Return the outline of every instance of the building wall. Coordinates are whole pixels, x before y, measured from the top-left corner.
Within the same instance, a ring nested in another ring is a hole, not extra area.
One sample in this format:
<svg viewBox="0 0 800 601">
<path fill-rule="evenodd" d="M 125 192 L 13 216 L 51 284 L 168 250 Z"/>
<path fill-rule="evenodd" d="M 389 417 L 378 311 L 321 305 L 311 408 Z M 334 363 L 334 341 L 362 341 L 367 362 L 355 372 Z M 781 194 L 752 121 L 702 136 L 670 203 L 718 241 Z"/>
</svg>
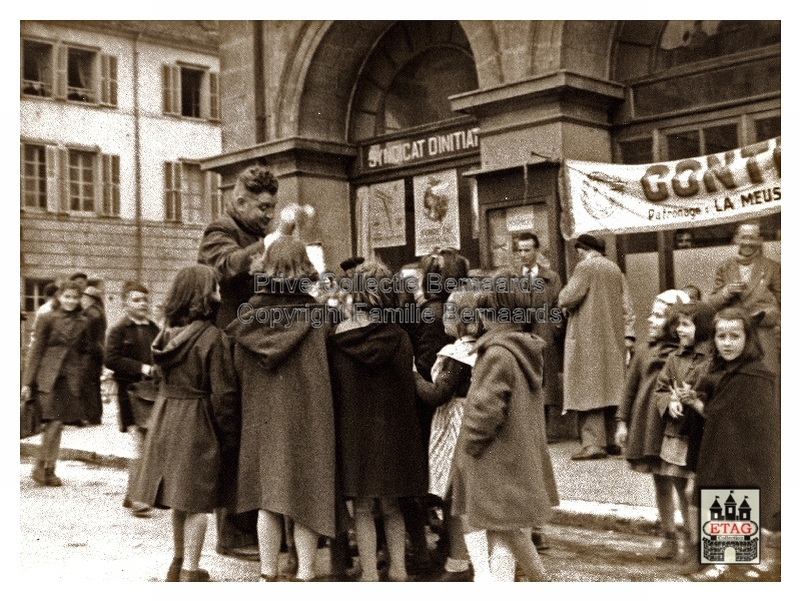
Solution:
<svg viewBox="0 0 800 601">
<path fill-rule="evenodd" d="M 110 320 L 122 315 L 118 296 L 124 280 L 139 278 L 153 290 L 153 305 L 160 303 L 175 272 L 182 266 L 196 261 L 197 250 L 204 223 L 165 223 L 164 161 L 198 160 L 221 152 L 221 129 L 219 123 L 207 120 L 164 115 L 162 111 L 162 65 L 180 63 L 205 67 L 212 72 L 219 72 L 219 60 L 215 50 L 203 50 L 180 43 L 161 43 L 145 36 L 137 41 L 134 35 L 112 27 L 85 29 L 58 22 L 22 21 L 21 37 L 64 42 L 93 48 L 117 57 L 118 106 L 112 108 L 75 102 L 24 96 L 20 100 L 20 137 L 22 141 L 38 141 L 60 146 L 96 148 L 100 152 L 119 156 L 120 178 L 120 212 L 118 217 L 55 213 L 22 207 L 20 221 L 20 252 L 21 282 L 28 278 L 44 279 L 63 277 L 79 270 L 100 281 L 105 289 Z"/>
</svg>

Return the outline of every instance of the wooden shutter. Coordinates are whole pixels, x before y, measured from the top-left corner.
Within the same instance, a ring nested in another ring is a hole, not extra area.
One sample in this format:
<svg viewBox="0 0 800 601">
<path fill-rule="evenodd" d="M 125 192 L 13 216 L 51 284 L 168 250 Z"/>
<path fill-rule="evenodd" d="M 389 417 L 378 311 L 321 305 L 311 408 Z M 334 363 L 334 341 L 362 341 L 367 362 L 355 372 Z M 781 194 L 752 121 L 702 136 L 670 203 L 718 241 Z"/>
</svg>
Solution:
<svg viewBox="0 0 800 601">
<path fill-rule="evenodd" d="M 220 108 L 219 85 L 219 74 L 214 72 L 209 72 L 209 119 L 213 121 L 220 121 Z"/>
<path fill-rule="evenodd" d="M 163 85 L 163 113 L 170 114 L 181 115 L 180 79 L 180 68 L 176 65 L 162 65 Z"/>
<path fill-rule="evenodd" d="M 45 146 L 46 173 L 47 181 L 46 185 L 47 205 L 47 210 L 51 212 L 59 212 L 67 201 L 64 200 L 66 185 L 65 176 L 66 150 L 53 146 Z"/>
<path fill-rule="evenodd" d="M 119 162 L 119 156 L 115 155 L 105 154 L 102 157 L 102 199 L 101 210 L 102 214 L 109 216 L 119 216 L 120 212 L 120 185 Z"/>
<path fill-rule="evenodd" d="M 112 55 L 101 54 L 101 103 L 110 106 L 117 106 L 118 87 L 117 76 L 117 57 Z"/>
<path fill-rule="evenodd" d="M 65 100 L 67 96 L 68 78 L 67 69 L 68 71 L 68 48 L 62 44 L 58 44 L 54 47 L 55 55 L 55 75 L 54 98 Z"/>
<path fill-rule="evenodd" d="M 67 149 L 58 147 L 57 151 L 58 185 L 59 190 L 58 203 L 58 211 L 66 213 L 70 212 L 70 206 L 71 202 L 70 195 L 69 166 L 69 154 Z"/>
<path fill-rule="evenodd" d="M 182 165 L 178 162 L 164 162 L 165 170 L 165 219 L 168 221 L 181 221 L 182 217 L 181 204 L 182 204 L 181 191 L 181 169 Z"/>
</svg>

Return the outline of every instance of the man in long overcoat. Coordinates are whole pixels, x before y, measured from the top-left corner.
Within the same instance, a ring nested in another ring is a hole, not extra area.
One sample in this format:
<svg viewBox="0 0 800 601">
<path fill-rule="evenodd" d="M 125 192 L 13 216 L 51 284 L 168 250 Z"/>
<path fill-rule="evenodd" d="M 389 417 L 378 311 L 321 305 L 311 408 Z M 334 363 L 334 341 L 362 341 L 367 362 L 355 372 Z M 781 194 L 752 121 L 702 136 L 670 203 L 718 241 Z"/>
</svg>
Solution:
<svg viewBox="0 0 800 601">
<path fill-rule="evenodd" d="M 198 256 L 198 262 L 212 267 L 218 272 L 221 300 L 221 304 L 216 320 L 216 325 L 223 330 L 236 319 L 238 308 L 254 295 L 254 278 L 250 272 L 253 259 L 263 254 L 265 249 L 278 235 L 291 233 L 294 223 L 282 218 L 276 231 L 268 234 L 269 224 L 275 215 L 277 200 L 278 180 L 265 166 L 255 165 L 246 168 L 239 174 L 224 216 L 206 227 L 201 241 Z M 256 531 L 257 511 L 252 511 L 232 516 L 226 509 L 217 509 L 217 553 L 253 560 L 259 559 L 258 541 Z M 225 463 L 230 467 L 223 474 L 223 486 L 235 486 L 235 474 L 226 457 Z"/>
<path fill-rule="evenodd" d="M 618 266 L 604 256 L 605 246 L 604 241 L 587 234 L 579 236 L 575 244 L 578 261 L 571 278 L 559 294 L 558 304 L 568 315 L 564 356 L 564 410 L 576 410 L 582 449 L 572 456 L 573 460 L 605 458 L 609 446 L 614 444 L 615 421 L 614 416 L 624 386 L 626 347 L 624 276 Z"/>
</svg>

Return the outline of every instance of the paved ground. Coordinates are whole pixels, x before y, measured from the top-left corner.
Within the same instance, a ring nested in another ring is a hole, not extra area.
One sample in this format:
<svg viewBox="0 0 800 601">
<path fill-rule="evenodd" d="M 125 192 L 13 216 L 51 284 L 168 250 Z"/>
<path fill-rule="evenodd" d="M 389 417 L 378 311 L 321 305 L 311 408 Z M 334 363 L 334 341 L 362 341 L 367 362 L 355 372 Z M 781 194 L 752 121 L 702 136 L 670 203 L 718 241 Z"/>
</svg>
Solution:
<svg viewBox="0 0 800 601">
<path fill-rule="evenodd" d="M 20 464 L 20 497 L 22 510 L 20 520 L 20 578 L 26 582 L 36 581 L 47 584 L 128 583 L 158 582 L 163 580 L 172 555 L 169 511 L 155 511 L 150 518 L 136 518 L 120 506 L 127 478 L 124 470 L 72 461 L 61 462 L 57 469 L 65 485 L 59 488 L 39 487 L 30 481 L 31 462 L 23 460 Z M 687 579 L 676 574 L 674 564 L 657 560 L 653 556 L 660 539 L 649 535 L 554 525 L 547 528 L 552 548 L 542 554 L 543 561 L 553 580 L 559 582 L 679 582 Z M 220 556 L 215 553 L 214 521 L 211 517 L 201 562 L 216 581 L 235 582 L 252 582 L 258 579 L 258 564 Z M 321 549 L 318 558 L 320 572 L 326 571 L 328 564 L 327 549 Z"/>
<path fill-rule="evenodd" d="M 577 440 L 550 444 L 550 452 L 561 501 L 552 522 L 567 525 L 606 527 L 641 532 L 654 532 L 657 516 L 651 477 L 631 471 L 620 457 L 591 461 L 572 462 L 569 457 L 580 448 Z M 124 468 L 132 454 L 129 435 L 121 433 L 117 426 L 116 403 L 104 404 L 103 425 L 80 428 L 66 427 L 63 433 L 61 458 L 76 459 L 101 465 Z M 29 456 L 37 452 L 40 436 L 20 441 L 21 456 Z"/>
</svg>

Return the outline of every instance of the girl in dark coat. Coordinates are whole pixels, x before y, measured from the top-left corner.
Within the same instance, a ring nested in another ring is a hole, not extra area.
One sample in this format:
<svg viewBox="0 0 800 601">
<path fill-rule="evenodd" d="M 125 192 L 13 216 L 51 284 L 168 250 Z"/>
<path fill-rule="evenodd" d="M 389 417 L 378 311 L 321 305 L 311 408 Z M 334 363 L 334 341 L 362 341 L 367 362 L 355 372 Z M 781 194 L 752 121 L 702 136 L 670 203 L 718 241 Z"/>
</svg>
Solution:
<svg viewBox="0 0 800 601">
<path fill-rule="evenodd" d="M 523 324 L 512 318 L 514 311 L 522 312 L 529 302 L 519 291 L 502 292 L 503 288 L 498 286 L 486 296 L 486 306 L 479 314 L 486 329 L 475 345 L 476 360 L 465 404 L 462 424 L 455 450 L 451 475 L 454 514 L 462 517 L 467 535 L 466 543 L 473 557 L 471 531 L 486 530 L 489 549 L 501 545 L 509 548 L 529 581 L 545 581 L 549 579 L 531 537 L 531 529 L 547 520 L 553 506 L 558 504 L 558 494 L 546 440 L 542 384 L 544 341 L 534 334 L 521 331 Z M 482 549 L 474 555 L 483 555 L 486 550 Z M 504 272 L 500 277 L 513 277 Z"/>
<path fill-rule="evenodd" d="M 780 410 L 775 392 L 776 382 L 775 374 L 766 367 L 756 330 L 745 312 L 738 308 L 727 308 L 718 312 L 714 320 L 715 330 L 715 348 L 710 369 L 697 386 L 698 398 L 706 400 L 702 408 L 705 420 L 696 467 L 696 503 L 701 488 L 759 488 L 761 503 L 761 528 L 767 530 L 780 530 L 780 428 Z M 735 566 L 712 565 L 692 577 L 699 581 L 725 579 Z"/>
<path fill-rule="evenodd" d="M 621 446 L 631 469 L 643 473 L 650 473 L 653 477 L 656 499 L 664 539 L 656 553 L 656 558 L 667 559 L 675 556 L 678 550 L 673 493 L 674 485 L 670 478 L 661 471 L 661 453 L 665 424 L 656 404 L 654 393 L 657 379 L 669 355 L 678 348 L 677 334 L 666 329 L 666 310 L 678 300 L 689 303 L 689 296 L 678 290 L 668 290 L 656 296 L 648 319 L 649 329 L 649 341 L 637 347 L 626 375 L 623 395 L 616 414 L 617 423 L 616 442 Z M 684 524 L 689 517 L 684 515 Z"/>
<path fill-rule="evenodd" d="M 83 290 L 79 282 L 67 281 L 61 285 L 56 295 L 58 305 L 54 310 L 41 316 L 37 321 L 31 348 L 28 354 L 26 368 L 22 379 L 21 398 L 26 402 L 35 393 L 42 410 L 42 421 L 46 423 L 40 448 L 40 455 L 31 474 L 36 483 L 47 486 L 61 486 L 62 482 L 55 474 L 55 466 L 59 452 L 62 432 L 64 424 L 80 424 L 86 417 L 83 397 L 84 375 L 87 367 L 90 348 L 87 319 L 82 315 L 80 303 Z"/>
<path fill-rule="evenodd" d="M 427 490 L 427 466 L 424 444 L 415 408 L 415 390 L 411 341 L 400 326 L 385 319 L 385 310 L 394 308 L 394 295 L 365 286 L 348 296 L 344 307 L 346 319 L 337 326 L 329 341 L 330 368 L 336 412 L 339 468 L 344 496 L 354 500 L 355 532 L 362 569 L 361 581 L 377 581 L 376 532 L 373 509 L 375 505 L 383 514 L 389 558 L 389 580 L 407 580 L 405 561 L 405 526 L 398 499 L 423 495 Z M 388 281 L 393 274 L 380 262 L 368 261 L 356 268 L 356 278 Z"/>
<path fill-rule="evenodd" d="M 255 266 L 259 283 L 264 276 L 270 279 L 240 310 L 239 319 L 231 324 L 227 331 L 235 343 L 234 360 L 242 391 L 242 428 L 238 467 L 236 512 L 258 510 L 258 530 L 262 581 L 275 581 L 278 577 L 278 560 L 285 517 L 292 519 L 298 560 L 296 580 L 305 581 L 315 578 L 314 561 L 320 536 L 336 537 L 336 480 L 334 413 L 326 349 L 325 308 L 310 295 L 318 273 L 307 256 L 304 244 L 298 238 L 283 236 L 270 245 Z"/>
<path fill-rule="evenodd" d="M 136 500 L 158 508 L 171 508 L 174 545 L 174 556 L 166 581 L 209 581 L 209 573 L 198 567 L 207 526 L 208 514 L 222 504 L 220 485 L 221 456 L 237 443 L 237 386 L 229 342 L 213 322 L 220 300 L 216 275 L 212 269 L 201 264 L 183 268 L 177 275 L 168 294 L 164 310 L 166 324 L 153 343 L 153 357 L 160 390 L 149 423 L 140 473 L 133 495 Z"/>
</svg>

